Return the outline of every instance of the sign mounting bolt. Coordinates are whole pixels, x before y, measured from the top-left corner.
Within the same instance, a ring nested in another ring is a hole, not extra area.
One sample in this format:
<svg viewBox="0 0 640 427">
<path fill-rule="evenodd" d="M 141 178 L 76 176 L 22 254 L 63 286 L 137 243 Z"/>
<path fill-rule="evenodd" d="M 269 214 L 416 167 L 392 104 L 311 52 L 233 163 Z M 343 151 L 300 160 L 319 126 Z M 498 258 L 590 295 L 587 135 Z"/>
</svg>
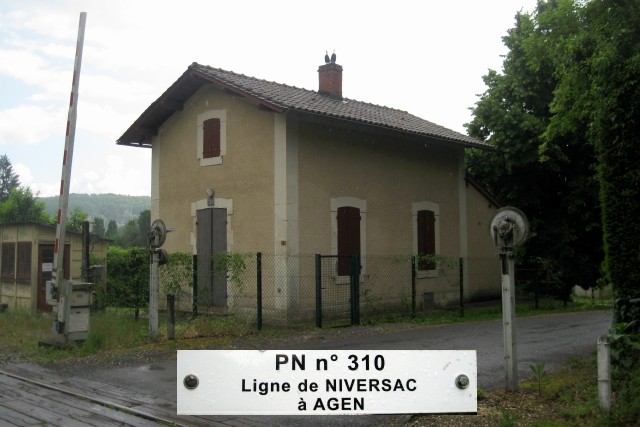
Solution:
<svg viewBox="0 0 640 427">
<path fill-rule="evenodd" d="M 466 375 L 462 374 L 457 377 L 455 381 L 456 386 L 460 389 L 466 389 L 469 385 L 470 381 L 468 377 Z"/>
<path fill-rule="evenodd" d="M 192 374 L 190 374 L 184 377 L 183 383 L 186 388 L 192 390 L 198 387 L 199 381 L 198 377 Z"/>
</svg>

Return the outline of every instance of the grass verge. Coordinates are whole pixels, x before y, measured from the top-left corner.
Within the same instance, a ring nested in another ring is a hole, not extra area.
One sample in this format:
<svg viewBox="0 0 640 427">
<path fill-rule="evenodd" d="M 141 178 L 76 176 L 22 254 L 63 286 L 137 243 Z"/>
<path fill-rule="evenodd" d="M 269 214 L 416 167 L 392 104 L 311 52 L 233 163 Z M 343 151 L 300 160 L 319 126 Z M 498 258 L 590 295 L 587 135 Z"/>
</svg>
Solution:
<svg viewBox="0 0 640 427">
<path fill-rule="evenodd" d="M 414 427 L 431 426 L 527 426 L 542 427 L 615 425 L 609 422 L 608 416 L 599 409 L 597 398 L 597 372 L 596 359 L 594 355 L 583 358 L 571 358 L 566 369 L 544 375 L 539 387 L 539 379 L 534 375 L 529 379 L 520 383 L 520 389 L 515 392 L 496 391 L 479 393 L 477 415 L 425 415 L 412 417 L 408 423 L 397 423 Z"/>
</svg>

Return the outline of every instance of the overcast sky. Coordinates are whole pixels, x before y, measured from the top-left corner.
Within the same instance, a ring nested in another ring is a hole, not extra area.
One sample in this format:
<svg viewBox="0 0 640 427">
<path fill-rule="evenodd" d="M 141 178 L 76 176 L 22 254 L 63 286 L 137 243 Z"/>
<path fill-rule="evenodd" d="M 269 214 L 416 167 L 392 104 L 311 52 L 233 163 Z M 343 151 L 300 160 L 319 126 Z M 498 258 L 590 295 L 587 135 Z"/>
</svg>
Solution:
<svg viewBox="0 0 640 427">
<path fill-rule="evenodd" d="M 501 70 L 502 58 L 506 51 L 501 39 L 514 24 L 517 11 L 533 11 L 536 0 L 363 1 L 331 0 L 314 1 L 204 0 L 163 1 L 159 0 L 1 0 L 0 5 L 0 154 L 7 154 L 23 184 L 42 196 L 58 195 L 66 125 L 80 11 L 88 12 L 81 73 L 71 192 L 150 195 L 150 149 L 117 146 L 114 141 L 194 62 L 284 84 L 317 90 L 317 68 L 324 63 L 325 50 L 337 53 L 337 63 L 343 66 L 343 95 L 352 99 L 397 108 L 463 133 L 478 94 L 485 90 L 482 80 L 488 69 Z"/>
</svg>

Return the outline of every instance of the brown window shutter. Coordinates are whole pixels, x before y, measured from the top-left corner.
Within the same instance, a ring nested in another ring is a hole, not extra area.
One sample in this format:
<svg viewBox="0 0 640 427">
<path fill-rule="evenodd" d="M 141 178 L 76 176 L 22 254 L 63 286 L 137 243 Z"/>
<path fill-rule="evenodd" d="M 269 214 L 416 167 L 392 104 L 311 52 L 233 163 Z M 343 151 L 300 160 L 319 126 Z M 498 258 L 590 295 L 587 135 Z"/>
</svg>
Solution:
<svg viewBox="0 0 640 427">
<path fill-rule="evenodd" d="M 18 247 L 17 268 L 16 279 L 24 281 L 31 281 L 31 260 L 32 242 L 18 242 Z"/>
<path fill-rule="evenodd" d="M 3 279 L 11 280 L 15 280 L 15 254 L 16 242 L 11 242 L 9 243 L 2 243 L 2 262 L 1 266 L 2 270 L 2 274 L 1 275 Z"/>
<path fill-rule="evenodd" d="M 360 209 L 353 207 L 339 207 L 337 213 L 338 235 L 338 256 L 340 257 L 338 261 L 338 275 L 350 275 L 350 259 L 346 257 L 356 254 L 360 254 Z"/>
<path fill-rule="evenodd" d="M 220 133 L 221 126 L 220 119 L 214 117 L 213 119 L 209 119 L 203 122 L 203 158 L 209 158 L 218 157 L 221 155 L 220 138 Z"/>
<path fill-rule="evenodd" d="M 432 270 L 436 268 L 434 261 L 425 259 L 422 257 L 435 255 L 435 215 L 433 211 L 426 210 L 418 211 L 417 221 L 418 237 L 418 256 L 420 257 L 418 265 L 418 270 Z"/>
</svg>

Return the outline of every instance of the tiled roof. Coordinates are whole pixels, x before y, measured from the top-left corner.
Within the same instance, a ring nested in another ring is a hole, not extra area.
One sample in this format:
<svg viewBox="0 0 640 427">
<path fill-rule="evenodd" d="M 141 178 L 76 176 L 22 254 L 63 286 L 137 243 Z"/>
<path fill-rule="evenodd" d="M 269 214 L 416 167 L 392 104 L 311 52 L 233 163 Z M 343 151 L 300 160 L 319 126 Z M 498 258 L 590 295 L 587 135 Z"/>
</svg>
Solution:
<svg viewBox="0 0 640 427">
<path fill-rule="evenodd" d="M 157 128 L 174 112 L 166 107 L 167 104 L 173 104 L 177 101 L 183 103 L 204 84 L 208 82 L 218 85 L 226 90 L 246 97 L 264 107 L 280 112 L 292 110 L 342 120 L 352 121 L 366 125 L 384 128 L 422 137 L 428 137 L 473 147 L 490 147 L 486 143 L 438 125 L 403 111 L 345 98 L 339 99 L 313 91 L 259 79 L 216 68 L 193 63 L 181 78 L 177 81 L 155 102 L 145 111 L 118 141 L 118 144 L 149 146 L 148 135 L 135 130 Z"/>
</svg>

